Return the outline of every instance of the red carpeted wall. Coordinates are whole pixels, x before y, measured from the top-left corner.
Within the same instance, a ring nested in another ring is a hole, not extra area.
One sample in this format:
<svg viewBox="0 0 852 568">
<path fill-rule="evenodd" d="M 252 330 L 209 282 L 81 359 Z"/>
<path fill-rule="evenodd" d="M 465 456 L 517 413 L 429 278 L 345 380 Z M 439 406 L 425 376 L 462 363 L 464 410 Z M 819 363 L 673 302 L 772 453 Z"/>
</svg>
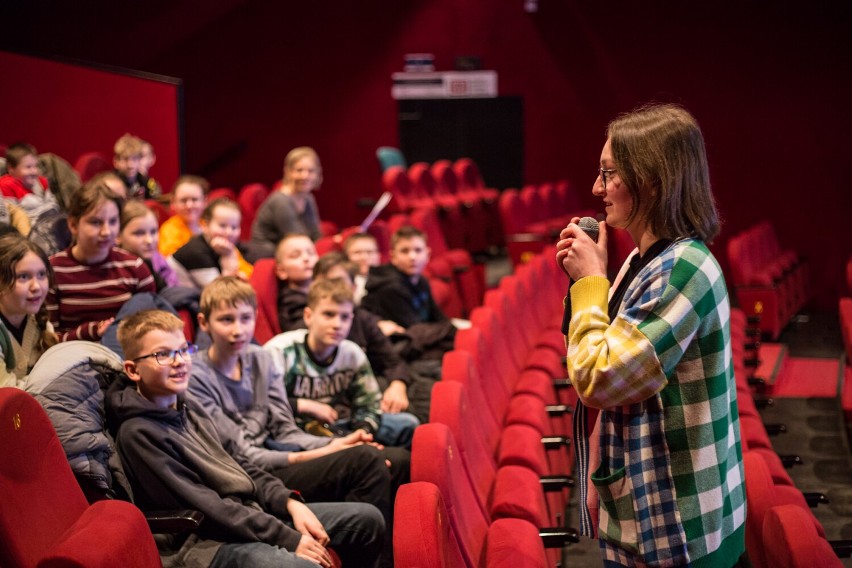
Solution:
<svg viewBox="0 0 852 568">
<path fill-rule="evenodd" d="M 524 1 L 450 0 L 281 3 L 229 0 L 199 9 L 197 3 L 184 0 L 149 11 L 104 2 L 97 23 L 58 2 L 37 20 L 40 35 L 11 27 L 0 41 L 182 78 L 185 82 L 187 163 L 190 170 L 210 176 L 215 186 L 271 181 L 280 175 L 282 157 L 293 145 L 315 146 L 323 159 L 326 180 L 318 198 L 323 215 L 343 224 L 359 221 L 365 213 L 354 206 L 358 196 L 379 194 L 379 175 L 374 153 L 376 146 L 397 143 L 396 104 L 390 97 L 390 73 L 401 69 L 404 52 L 433 52 L 439 69 L 451 68 L 455 54 L 480 54 L 485 68 L 498 70 L 501 93 L 525 97 L 525 178 L 532 183 L 568 176 L 591 204 L 598 205 L 589 194 L 609 118 L 649 100 L 681 102 L 699 118 L 706 136 L 715 192 L 725 221 L 724 232 L 713 249 L 724 264 L 725 237 L 766 218 L 773 222 L 783 246 L 809 254 L 816 300 L 825 307 L 834 306 L 843 284 L 842 268 L 852 245 L 852 197 L 844 182 L 852 119 L 847 103 L 851 85 L 852 43 L 845 6 L 806 5 L 786 0 L 768 6 L 667 2 L 611 4 L 537 0 L 538 13 L 524 12 Z"/>
</svg>

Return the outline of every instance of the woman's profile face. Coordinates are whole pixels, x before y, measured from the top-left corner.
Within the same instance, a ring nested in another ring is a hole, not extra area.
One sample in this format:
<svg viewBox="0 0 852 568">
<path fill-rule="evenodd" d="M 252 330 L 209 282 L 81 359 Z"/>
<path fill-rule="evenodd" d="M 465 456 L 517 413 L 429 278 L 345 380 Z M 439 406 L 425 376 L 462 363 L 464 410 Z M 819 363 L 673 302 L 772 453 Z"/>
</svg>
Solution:
<svg viewBox="0 0 852 568">
<path fill-rule="evenodd" d="M 286 180 L 293 185 L 294 193 L 307 193 L 319 188 L 321 178 L 321 172 L 319 167 L 315 160 L 309 156 L 305 156 L 294 163 L 293 166 L 286 171 Z"/>
<path fill-rule="evenodd" d="M 606 222 L 608 226 L 626 229 L 630 223 L 631 215 L 634 205 L 633 198 L 628 188 L 622 181 L 612 156 L 610 142 L 608 138 L 601 152 L 600 165 L 601 170 L 615 170 L 615 171 L 599 175 L 593 186 L 593 195 L 603 198 L 606 216 Z M 604 184 L 604 175 L 606 179 Z"/>
</svg>

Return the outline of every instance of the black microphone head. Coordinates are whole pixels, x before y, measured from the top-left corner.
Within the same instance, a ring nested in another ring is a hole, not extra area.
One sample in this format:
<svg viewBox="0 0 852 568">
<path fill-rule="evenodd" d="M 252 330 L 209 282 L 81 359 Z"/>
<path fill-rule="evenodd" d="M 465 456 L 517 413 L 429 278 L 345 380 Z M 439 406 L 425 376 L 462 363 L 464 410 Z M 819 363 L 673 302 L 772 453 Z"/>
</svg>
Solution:
<svg viewBox="0 0 852 568">
<path fill-rule="evenodd" d="M 586 233 L 593 241 L 597 242 L 599 234 L 599 222 L 595 219 L 591 217 L 586 216 L 581 218 L 577 223 L 578 227 Z"/>
</svg>

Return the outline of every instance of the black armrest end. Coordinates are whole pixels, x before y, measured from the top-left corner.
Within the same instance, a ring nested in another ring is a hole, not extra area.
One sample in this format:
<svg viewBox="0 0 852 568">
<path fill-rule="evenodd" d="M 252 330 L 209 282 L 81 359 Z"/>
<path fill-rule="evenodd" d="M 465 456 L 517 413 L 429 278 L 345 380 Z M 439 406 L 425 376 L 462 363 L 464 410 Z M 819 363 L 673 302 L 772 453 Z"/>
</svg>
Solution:
<svg viewBox="0 0 852 568">
<path fill-rule="evenodd" d="M 545 528 L 539 529 L 539 533 L 546 548 L 562 548 L 568 544 L 579 543 L 579 534 L 577 530 L 569 527 L 563 528 L 555 527 L 553 528 Z"/>
<path fill-rule="evenodd" d="M 540 481 L 543 491 L 548 492 L 557 492 L 567 488 L 572 488 L 576 485 L 574 479 L 568 476 L 562 475 L 548 475 L 540 477 Z"/>
<path fill-rule="evenodd" d="M 829 500 L 825 494 L 817 492 L 802 492 L 809 507 L 814 508 L 821 504 L 829 504 Z"/>
<path fill-rule="evenodd" d="M 175 534 L 187 531 L 193 531 L 199 528 L 204 518 L 203 512 L 191 510 L 175 510 L 173 511 L 154 511 L 146 513 L 146 519 L 152 532 L 156 534 Z"/>
</svg>

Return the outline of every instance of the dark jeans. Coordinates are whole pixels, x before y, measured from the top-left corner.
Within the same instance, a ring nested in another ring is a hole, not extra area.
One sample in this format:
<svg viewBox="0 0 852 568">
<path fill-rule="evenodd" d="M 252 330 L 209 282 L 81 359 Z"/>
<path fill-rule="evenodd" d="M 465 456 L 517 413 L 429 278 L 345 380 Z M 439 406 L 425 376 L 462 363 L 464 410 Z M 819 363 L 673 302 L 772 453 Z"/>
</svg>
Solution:
<svg viewBox="0 0 852 568">
<path fill-rule="evenodd" d="M 313 503 L 308 505 L 323 525 L 331 540 L 328 546 L 339 556 L 344 566 L 353 566 L 373 567 L 377 565 L 383 542 L 384 526 L 383 519 L 375 507 L 362 503 Z M 296 557 L 293 553 L 277 546 L 261 543 L 231 543 L 221 546 L 209 568 L 240 568 L 244 567 L 261 568 L 316 568 L 316 564 Z"/>
<path fill-rule="evenodd" d="M 292 464 L 270 472 L 283 481 L 286 486 L 299 492 L 307 502 L 334 502 L 338 501 L 371 503 L 377 507 L 385 518 L 389 519 L 391 487 L 391 475 L 380 452 L 372 446 L 364 445 L 346 449 L 308 461 Z"/>
<path fill-rule="evenodd" d="M 386 528 L 385 557 L 392 558 L 393 505 L 398 487 L 410 481 L 410 452 L 404 448 L 394 447 L 385 447 L 381 451 L 370 445 L 360 445 L 312 460 L 289 465 L 271 472 L 290 488 L 300 492 L 306 501 L 338 501 L 371 503 L 379 509 L 385 521 Z M 391 463 L 390 469 L 386 466 L 385 459 Z"/>
</svg>

